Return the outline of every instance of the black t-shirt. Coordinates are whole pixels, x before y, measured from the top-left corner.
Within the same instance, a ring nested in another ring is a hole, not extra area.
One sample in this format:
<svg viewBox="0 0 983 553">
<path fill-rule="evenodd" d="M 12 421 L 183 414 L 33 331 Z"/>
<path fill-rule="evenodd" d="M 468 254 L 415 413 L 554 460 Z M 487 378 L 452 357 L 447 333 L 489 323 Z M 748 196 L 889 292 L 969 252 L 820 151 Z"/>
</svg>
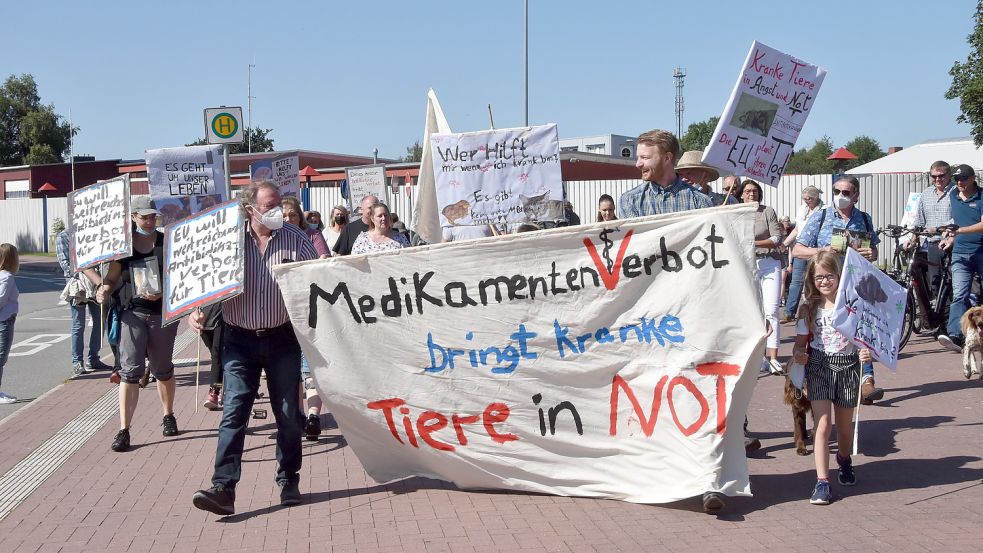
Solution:
<svg viewBox="0 0 983 553">
<path fill-rule="evenodd" d="M 152 263 L 151 258 L 156 257 L 158 276 L 157 288 L 163 291 L 163 255 L 164 235 L 157 231 L 153 250 L 146 253 L 141 253 L 134 248 L 133 255 L 119 261 L 122 267 L 121 276 L 122 285 L 118 292 L 119 297 L 124 308 L 128 305 L 134 310 L 139 312 L 160 315 L 162 311 L 162 298 L 154 301 L 150 301 L 134 295 L 134 287 L 131 268 L 134 262 L 147 259 L 146 263 Z"/>
<path fill-rule="evenodd" d="M 369 226 L 360 219 L 348 223 L 342 230 L 336 243 L 333 247 L 333 252 L 343 255 L 350 255 L 356 239 L 361 233 L 369 230 Z"/>
</svg>

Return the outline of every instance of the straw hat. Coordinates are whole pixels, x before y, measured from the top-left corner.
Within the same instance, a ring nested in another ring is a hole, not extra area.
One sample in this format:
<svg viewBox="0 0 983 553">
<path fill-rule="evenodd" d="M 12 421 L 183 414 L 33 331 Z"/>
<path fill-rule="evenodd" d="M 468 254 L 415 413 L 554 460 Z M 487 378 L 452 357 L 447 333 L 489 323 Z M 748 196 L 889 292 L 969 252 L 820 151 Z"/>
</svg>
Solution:
<svg viewBox="0 0 983 553">
<path fill-rule="evenodd" d="M 697 169 L 707 171 L 711 175 L 707 181 L 713 181 L 719 178 L 719 173 L 717 169 L 708 165 L 703 164 L 701 160 L 703 153 L 702 151 L 686 151 L 681 157 L 676 165 L 676 169 Z"/>
</svg>

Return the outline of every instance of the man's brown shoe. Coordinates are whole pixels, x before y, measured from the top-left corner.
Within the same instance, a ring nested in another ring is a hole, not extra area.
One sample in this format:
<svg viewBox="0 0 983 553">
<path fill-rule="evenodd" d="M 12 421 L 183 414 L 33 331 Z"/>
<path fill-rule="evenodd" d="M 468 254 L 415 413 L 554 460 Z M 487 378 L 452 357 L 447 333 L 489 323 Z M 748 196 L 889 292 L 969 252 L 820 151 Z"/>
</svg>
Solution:
<svg viewBox="0 0 983 553">
<path fill-rule="evenodd" d="M 874 378 L 869 378 L 862 383 L 861 390 L 861 403 L 865 405 L 871 405 L 876 401 L 883 399 L 884 395 L 884 390 L 875 386 Z"/>
</svg>

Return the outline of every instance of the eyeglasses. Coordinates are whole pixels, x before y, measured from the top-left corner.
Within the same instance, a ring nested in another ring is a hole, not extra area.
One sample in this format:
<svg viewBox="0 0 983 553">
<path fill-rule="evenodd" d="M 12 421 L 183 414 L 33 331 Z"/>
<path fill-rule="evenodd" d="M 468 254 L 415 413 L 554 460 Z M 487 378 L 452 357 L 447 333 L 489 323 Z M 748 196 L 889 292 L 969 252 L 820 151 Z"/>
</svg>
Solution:
<svg viewBox="0 0 983 553">
<path fill-rule="evenodd" d="M 136 217 L 141 220 L 148 220 L 155 219 L 158 215 L 154 213 L 150 213 L 152 214 L 144 215 L 136 214 Z"/>
<path fill-rule="evenodd" d="M 946 172 L 942 174 L 930 174 L 930 178 L 934 180 L 943 179 L 948 180 L 949 176 Z"/>
<path fill-rule="evenodd" d="M 833 188 L 833 194 L 834 196 L 842 194 L 845 195 L 849 196 L 853 194 L 853 192 L 852 191 L 844 190 Z"/>
<path fill-rule="evenodd" d="M 959 175 L 954 177 L 954 179 L 958 182 L 963 182 L 968 180 L 973 177 L 971 176 L 973 175 Z"/>
<path fill-rule="evenodd" d="M 838 276 L 834 274 L 825 274 L 821 275 L 815 275 L 813 279 L 817 282 L 831 282 L 837 280 Z"/>
</svg>

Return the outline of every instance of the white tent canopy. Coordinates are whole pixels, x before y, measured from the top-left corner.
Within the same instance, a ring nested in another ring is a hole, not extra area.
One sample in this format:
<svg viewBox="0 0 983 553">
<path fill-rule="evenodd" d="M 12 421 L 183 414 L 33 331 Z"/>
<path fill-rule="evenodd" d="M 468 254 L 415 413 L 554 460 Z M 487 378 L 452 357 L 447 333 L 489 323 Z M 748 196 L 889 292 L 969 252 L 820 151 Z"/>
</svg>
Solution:
<svg viewBox="0 0 983 553">
<path fill-rule="evenodd" d="M 946 161 L 953 165 L 965 163 L 978 170 L 983 168 L 983 148 L 977 148 L 971 137 L 930 140 L 904 149 L 847 171 L 850 174 L 903 173 L 924 173 L 928 171 L 932 163 L 939 160 Z"/>
</svg>

